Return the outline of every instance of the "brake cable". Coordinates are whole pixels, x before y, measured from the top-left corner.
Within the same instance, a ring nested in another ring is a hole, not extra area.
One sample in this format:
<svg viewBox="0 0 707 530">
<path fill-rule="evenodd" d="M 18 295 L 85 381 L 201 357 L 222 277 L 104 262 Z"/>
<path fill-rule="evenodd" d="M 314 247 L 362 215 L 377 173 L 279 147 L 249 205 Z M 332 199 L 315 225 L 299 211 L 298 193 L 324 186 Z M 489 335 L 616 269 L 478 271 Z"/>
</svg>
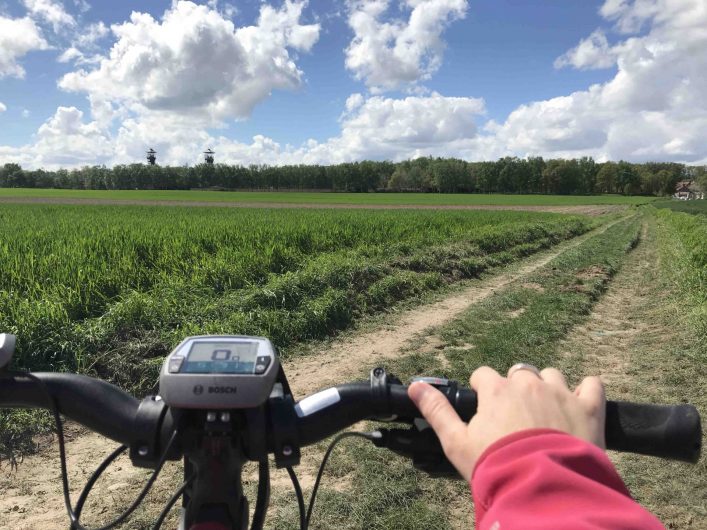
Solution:
<svg viewBox="0 0 707 530">
<path fill-rule="evenodd" d="M 121 445 L 105 458 L 101 464 L 93 473 L 83 489 L 74 510 L 77 521 L 80 517 L 81 512 L 89 494 L 95 483 L 108 466 L 127 449 L 127 446 Z"/>
<path fill-rule="evenodd" d="M 128 518 L 142 502 L 150 490 L 157 478 L 165 462 L 169 452 L 176 439 L 177 431 L 174 431 L 171 437 L 157 466 L 140 493 L 130 506 L 119 516 L 110 523 L 95 530 L 109 530 L 120 524 Z M 69 515 L 72 521 L 72 530 L 90 530 L 80 524 L 78 516 L 70 510 Z M 66 497 L 68 500 L 68 476 L 62 479 L 65 485 Z M 63 467 L 65 472 L 65 459 Z"/>
<path fill-rule="evenodd" d="M 322 460 L 312 492 L 306 516 L 304 521 L 303 530 L 307 530 L 308 529 L 319 486 L 321 481 L 326 464 L 334 448 L 342 440 L 351 437 L 357 437 L 372 441 L 381 437 L 381 433 L 377 431 L 365 432 L 350 431 L 348 432 L 341 433 L 334 438 L 330 444 Z"/>
<path fill-rule="evenodd" d="M 300 530 L 306 530 L 306 523 L 304 507 L 304 499 L 301 487 L 298 479 L 292 467 L 288 466 L 286 469 L 292 481 L 296 496 L 298 504 L 300 523 Z"/>
<path fill-rule="evenodd" d="M 172 507 L 181 496 L 194 479 L 196 475 L 192 475 L 187 479 L 173 495 L 169 500 L 163 509 L 155 523 L 152 530 L 160 530 L 163 523 Z"/>
<path fill-rule="evenodd" d="M 39 385 L 46 397 L 56 424 L 59 448 L 64 500 L 71 525 L 71 530 L 90 530 L 80 524 L 79 519 L 81 510 L 90 490 L 85 488 L 80 497 L 81 506 L 77 503 L 77 513 L 72 509 L 69 486 L 63 426 L 56 401 L 43 380 L 28 372 L 10 372 L 11 375 L 26 377 Z M 125 521 L 135 510 L 141 504 L 159 475 L 172 447 L 176 440 L 178 431 L 174 430 L 154 471 L 140 493 L 130 506 L 119 516 L 109 524 L 93 530 L 110 530 Z M 103 464 L 99 467 L 89 481 L 92 487 L 95 482 L 108 465 L 125 449 L 121 446 L 105 459 Z"/>
</svg>

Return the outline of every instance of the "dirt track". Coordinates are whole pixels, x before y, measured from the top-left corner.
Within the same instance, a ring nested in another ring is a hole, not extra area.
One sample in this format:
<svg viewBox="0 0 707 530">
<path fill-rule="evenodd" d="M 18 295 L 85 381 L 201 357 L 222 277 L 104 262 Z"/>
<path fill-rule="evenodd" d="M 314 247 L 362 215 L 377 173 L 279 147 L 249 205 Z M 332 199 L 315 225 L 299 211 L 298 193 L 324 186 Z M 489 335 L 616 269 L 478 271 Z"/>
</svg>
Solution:
<svg viewBox="0 0 707 530">
<path fill-rule="evenodd" d="M 86 199 L 26 197 L 0 197 L 0 203 L 88 205 L 122 205 L 157 206 L 202 207 L 300 209 L 383 209 L 458 210 L 500 210 L 533 211 L 596 216 L 626 210 L 627 205 L 583 205 L 561 206 L 515 205 L 431 205 L 371 204 L 339 204 L 255 202 L 203 201 L 176 201 L 142 200 Z"/>
<path fill-rule="evenodd" d="M 304 396 L 320 388 L 339 383 L 343 379 L 358 376 L 362 366 L 369 366 L 397 356 L 409 344 L 418 338 L 430 335 L 432 331 L 455 318 L 471 306 L 481 302 L 503 287 L 527 277 L 559 255 L 579 245 L 588 238 L 604 231 L 615 223 L 611 223 L 594 231 L 559 245 L 548 251 L 526 259 L 516 270 L 504 271 L 463 290 L 438 302 L 407 311 L 397 316 L 385 327 L 349 338 L 345 338 L 308 356 L 285 363 L 286 372 L 295 396 Z"/>
</svg>

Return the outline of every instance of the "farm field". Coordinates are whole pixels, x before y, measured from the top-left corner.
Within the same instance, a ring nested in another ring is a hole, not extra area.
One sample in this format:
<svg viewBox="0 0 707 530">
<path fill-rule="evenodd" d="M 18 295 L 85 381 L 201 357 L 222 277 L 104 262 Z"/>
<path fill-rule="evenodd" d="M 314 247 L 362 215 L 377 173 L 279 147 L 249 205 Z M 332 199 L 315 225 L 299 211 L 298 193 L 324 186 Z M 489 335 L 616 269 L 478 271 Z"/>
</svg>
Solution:
<svg viewBox="0 0 707 530">
<path fill-rule="evenodd" d="M 153 386 L 161 358 L 186 334 L 229 332 L 266 335 L 287 354 L 292 344 L 325 337 L 352 324 L 359 316 L 389 309 L 392 305 L 505 264 L 588 230 L 594 222 L 585 218 L 522 212 L 261 210 L 80 206 L 8 205 L 0 206 L 0 286 L 0 327 L 23 337 L 16 361 L 24 368 L 93 371 L 135 390 L 145 391 Z M 100 356 L 105 350 L 114 353 L 108 359 Z"/>
<path fill-rule="evenodd" d="M 534 212 L 425 210 L 304 210 L 0 204 L 0 325 L 24 338 L 19 359 L 23 367 L 74 370 L 100 375 L 141 394 L 152 389 L 162 357 L 185 335 L 199 333 L 255 333 L 271 336 L 283 350 L 288 377 L 297 397 L 338 382 L 365 377 L 370 369 L 381 364 L 404 380 L 414 375 L 444 375 L 465 382 L 473 368 L 486 363 L 501 371 L 518 361 L 560 366 L 575 384 L 584 375 L 602 373 L 610 398 L 660 402 L 692 402 L 706 415 L 707 345 L 705 218 L 649 207 L 594 218 Z M 465 483 L 427 478 L 401 459 L 354 440 L 337 449 L 326 471 L 311 528 L 471 528 L 471 500 Z M 705 459 L 696 466 L 611 454 L 635 496 L 661 518 L 668 528 L 702 528 L 707 512 Z M 44 449 L 27 457 L 13 480 L 0 480 L 0 528 L 49 530 L 65 521 L 59 483 L 48 481 L 46 468 L 57 469 L 56 446 L 44 438 Z M 146 475 L 122 458 L 102 481 L 87 508 L 87 522 L 94 526 L 111 518 L 130 501 Z M 114 445 L 80 430 L 68 444 L 73 483 L 79 486 Z M 297 528 L 296 507 L 286 475 L 275 470 L 268 528 Z M 180 480 L 178 467 L 171 465 L 128 529 L 146 529 Z M 307 449 L 298 471 L 306 496 L 311 489 L 325 444 Z M 30 423 L 45 425 L 40 417 L 3 415 L 0 426 L 6 444 Z"/>
<path fill-rule="evenodd" d="M 581 196 L 565 195 L 446 194 L 432 193 L 347 193 L 305 192 L 231 192 L 209 191 L 153 190 L 84 190 L 0 188 L 0 200 L 23 199 L 48 199 L 57 200 L 66 199 L 132 201 L 219 202 L 250 203 L 344 205 L 403 205 L 436 206 L 440 205 L 461 206 L 487 205 L 494 206 L 570 206 L 593 205 L 636 205 L 649 203 L 655 200 L 655 197 L 611 195 Z"/>
<path fill-rule="evenodd" d="M 699 215 L 707 215 L 707 200 L 701 200 L 683 201 L 671 199 L 659 200 L 652 203 L 653 206 L 660 209 L 668 209 L 673 211 Z"/>
</svg>

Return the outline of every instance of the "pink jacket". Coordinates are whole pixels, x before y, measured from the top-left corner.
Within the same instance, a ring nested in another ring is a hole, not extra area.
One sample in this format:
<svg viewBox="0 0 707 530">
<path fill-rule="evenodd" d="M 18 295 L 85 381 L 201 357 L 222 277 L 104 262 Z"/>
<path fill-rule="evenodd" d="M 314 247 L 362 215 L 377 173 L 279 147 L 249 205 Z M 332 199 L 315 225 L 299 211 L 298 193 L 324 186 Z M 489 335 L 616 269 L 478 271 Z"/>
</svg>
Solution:
<svg viewBox="0 0 707 530">
<path fill-rule="evenodd" d="M 476 525 L 479 530 L 653 530 L 664 529 L 663 525 L 633 499 L 605 453 L 594 445 L 565 433 L 548 429 L 532 429 L 509 435 L 491 445 L 480 458 L 473 473 L 471 484 L 476 510 Z"/>
</svg>

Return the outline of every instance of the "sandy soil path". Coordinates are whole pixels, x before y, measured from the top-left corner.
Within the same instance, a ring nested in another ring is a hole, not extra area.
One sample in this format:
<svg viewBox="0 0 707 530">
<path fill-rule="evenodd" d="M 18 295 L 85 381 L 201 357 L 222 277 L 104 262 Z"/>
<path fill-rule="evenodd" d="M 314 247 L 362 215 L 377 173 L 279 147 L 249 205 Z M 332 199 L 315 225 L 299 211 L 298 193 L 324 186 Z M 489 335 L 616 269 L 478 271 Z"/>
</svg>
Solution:
<svg viewBox="0 0 707 530">
<path fill-rule="evenodd" d="M 607 229 L 612 223 L 529 258 L 476 282 L 460 291 L 437 302 L 395 314 L 391 313 L 386 326 L 372 331 L 347 336 L 315 348 L 310 354 L 284 363 L 293 391 L 299 398 L 323 388 L 360 376 L 361 368 L 398 355 L 412 341 L 432 334 L 434 329 L 455 318 L 471 305 L 478 303 L 512 282 L 520 281 L 559 255 Z M 14 472 L 7 466 L 0 468 L 0 530 L 53 530 L 67 527 L 61 491 L 57 445 L 50 436 L 41 441 L 41 449 L 37 454 L 27 457 Z M 150 472 L 132 467 L 127 457 L 121 457 L 94 489 L 93 499 L 85 513 L 97 514 L 97 522 L 106 520 L 130 502 Z M 67 448 L 70 481 L 74 486 L 73 500 L 77 498 L 80 489 L 103 458 L 115 447 L 115 443 L 75 427 L 70 427 Z M 144 528 L 151 514 L 155 514 L 177 486 L 178 464 L 169 464 L 135 521 L 125 528 Z M 310 463 L 308 458 L 303 464 L 302 478 L 309 471 Z M 303 488 L 309 485 L 309 480 L 303 480 Z M 273 487 L 283 481 L 276 479 Z"/>
<path fill-rule="evenodd" d="M 147 200 L 86 199 L 66 198 L 18 197 L 0 197 L 0 203 L 90 205 L 128 205 L 151 206 L 206 207 L 249 208 L 320 209 L 412 209 L 433 210 L 437 209 L 454 210 L 501 210 L 532 211 L 597 216 L 622 211 L 629 208 L 625 205 L 581 205 L 559 206 L 517 205 L 433 205 L 375 204 L 335 204 L 301 203 L 254 202 L 209 201 L 181 201 Z"/>
</svg>

